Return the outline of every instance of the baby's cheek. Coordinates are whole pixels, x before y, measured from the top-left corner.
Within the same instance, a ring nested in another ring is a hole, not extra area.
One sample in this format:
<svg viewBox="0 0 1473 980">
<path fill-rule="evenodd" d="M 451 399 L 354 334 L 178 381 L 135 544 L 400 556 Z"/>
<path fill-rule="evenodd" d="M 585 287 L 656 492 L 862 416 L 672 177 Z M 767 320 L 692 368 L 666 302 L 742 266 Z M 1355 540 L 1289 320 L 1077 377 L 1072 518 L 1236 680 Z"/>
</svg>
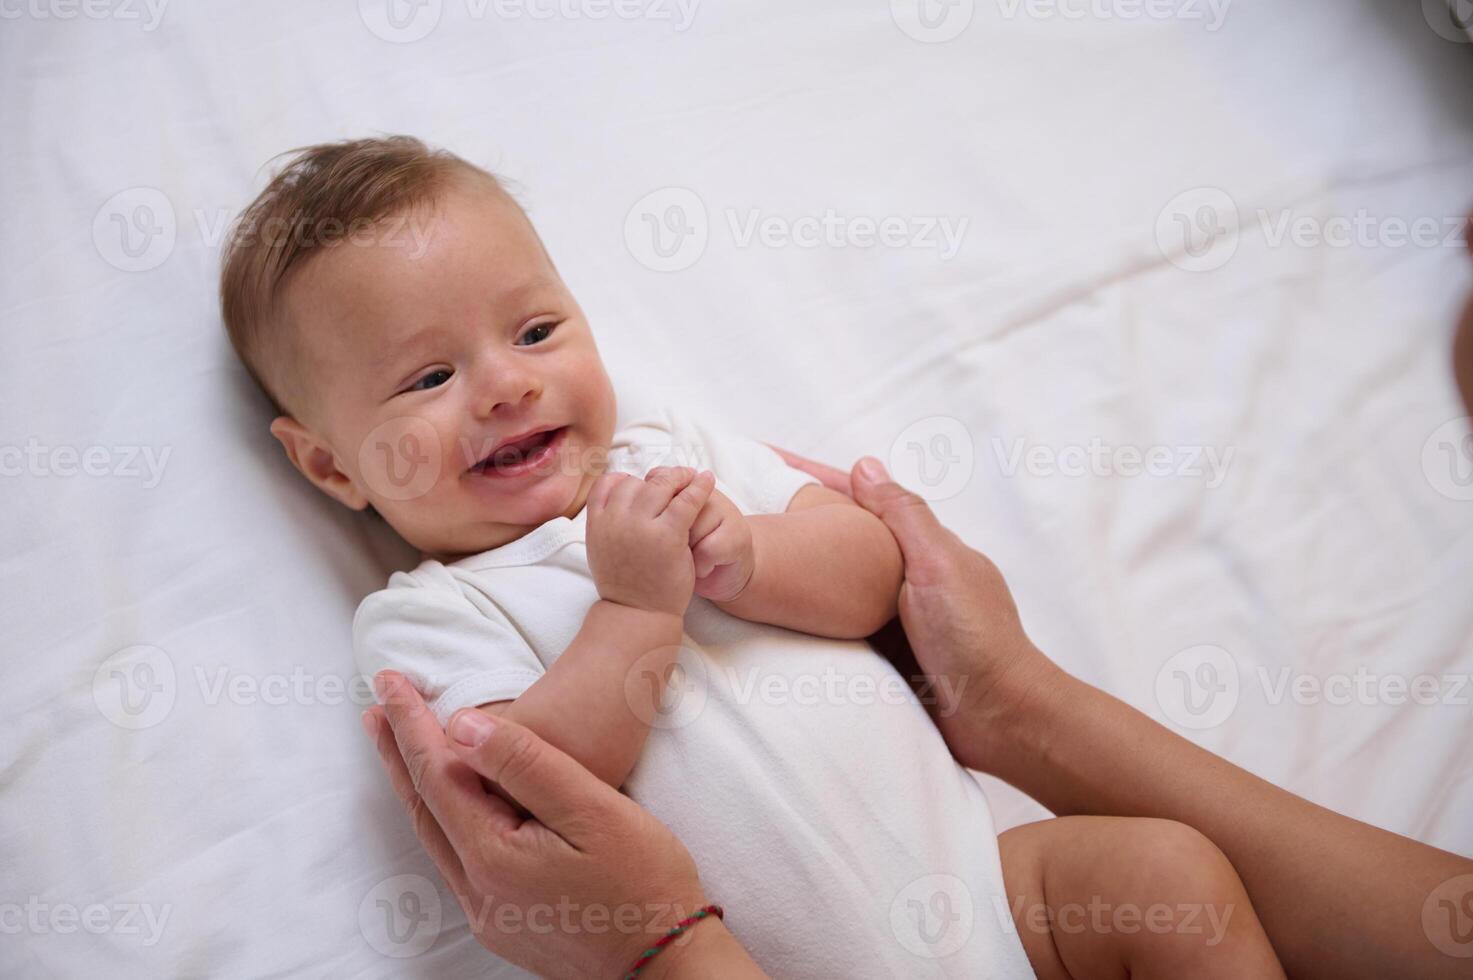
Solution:
<svg viewBox="0 0 1473 980">
<path fill-rule="evenodd" d="M 370 430 L 360 440 L 351 464 L 356 466 L 358 487 L 382 510 L 392 509 L 392 504 L 416 500 L 432 492 L 445 476 L 455 472 L 449 458 L 455 447 L 447 447 L 439 431 L 425 418 L 405 415 L 389 419 Z"/>
</svg>

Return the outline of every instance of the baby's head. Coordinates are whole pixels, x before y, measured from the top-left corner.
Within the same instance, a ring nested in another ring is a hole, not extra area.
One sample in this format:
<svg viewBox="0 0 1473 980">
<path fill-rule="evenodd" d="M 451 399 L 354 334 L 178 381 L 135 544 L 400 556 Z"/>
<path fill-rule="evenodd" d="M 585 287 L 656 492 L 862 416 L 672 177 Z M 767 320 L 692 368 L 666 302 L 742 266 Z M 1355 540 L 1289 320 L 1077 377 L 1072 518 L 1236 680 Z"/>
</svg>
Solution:
<svg viewBox="0 0 1473 980">
<path fill-rule="evenodd" d="M 450 557 L 476 553 L 510 542 L 552 518 L 577 515 L 605 461 L 615 422 L 615 397 L 588 324 L 523 211 L 492 175 L 448 153 L 432 151 L 413 138 L 393 137 L 314 146 L 296 153 L 243 215 L 225 253 L 221 287 L 223 317 L 234 348 L 279 413 L 270 428 L 297 469 L 325 493 L 356 511 L 371 506 L 408 542 L 431 555 Z"/>
</svg>

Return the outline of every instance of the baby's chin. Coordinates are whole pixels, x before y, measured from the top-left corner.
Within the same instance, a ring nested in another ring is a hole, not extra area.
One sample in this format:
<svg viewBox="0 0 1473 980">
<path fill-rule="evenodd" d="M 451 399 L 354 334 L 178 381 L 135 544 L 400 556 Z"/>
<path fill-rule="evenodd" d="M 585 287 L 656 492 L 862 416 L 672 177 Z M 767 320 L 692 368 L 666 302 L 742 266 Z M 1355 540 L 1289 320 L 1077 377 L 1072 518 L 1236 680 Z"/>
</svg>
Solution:
<svg viewBox="0 0 1473 980">
<path fill-rule="evenodd" d="M 419 546 L 425 553 L 462 556 L 480 553 L 513 542 L 558 517 L 575 518 L 583 509 L 596 474 L 556 473 L 514 493 L 486 495 L 474 484 L 468 489 L 471 496 L 469 512 L 461 530 L 446 535 L 443 531 L 414 535 L 424 540 Z"/>
</svg>

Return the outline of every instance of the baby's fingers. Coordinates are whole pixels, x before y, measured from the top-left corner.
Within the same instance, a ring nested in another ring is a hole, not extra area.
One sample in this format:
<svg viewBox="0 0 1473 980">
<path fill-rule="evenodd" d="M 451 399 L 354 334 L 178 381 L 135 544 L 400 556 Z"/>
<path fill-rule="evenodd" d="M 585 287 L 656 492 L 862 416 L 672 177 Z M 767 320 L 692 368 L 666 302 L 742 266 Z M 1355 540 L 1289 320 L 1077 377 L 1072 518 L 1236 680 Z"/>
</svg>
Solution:
<svg viewBox="0 0 1473 980">
<path fill-rule="evenodd" d="M 719 565 L 728 560 L 719 534 L 711 534 L 704 539 L 692 549 L 692 554 L 696 579 L 705 578 Z"/>
<path fill-rule="evenodd" d="M 587 506 L 590 514 L 602 510 L 607 504 L 610 494 L 617 484 L 624 480 L 630 478 L 628 474 L 612 471 L 608 471 L 599 476 L 591 488 L 587 500 Z"/>
<path fill-rule="evenodd" d="M 638 497 L 634 502 L 632 509 L 640 517 L 651 519 L 658 517 L 666 508 L 673 497 L 690 483 L 696 471 L 686 467 L 670 467 L 662 466 L 650 470 L 646 475 Z"/>
<path fill-rule="evenodd" d="M 681 491 L 672 498 L 660 516 L 671 523 L 684 533 L 688 534 L 693 523 L 710 496 L 715 484 L 714 474 L 710 471 L 701 471 Z"/>
</svg>

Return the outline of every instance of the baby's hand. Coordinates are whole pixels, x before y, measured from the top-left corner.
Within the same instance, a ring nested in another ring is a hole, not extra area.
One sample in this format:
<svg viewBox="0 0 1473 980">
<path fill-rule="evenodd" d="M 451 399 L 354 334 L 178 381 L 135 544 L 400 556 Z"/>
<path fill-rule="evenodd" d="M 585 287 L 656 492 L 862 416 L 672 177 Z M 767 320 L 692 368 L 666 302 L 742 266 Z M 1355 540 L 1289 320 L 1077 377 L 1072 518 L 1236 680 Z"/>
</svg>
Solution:
<svg viewBox="0 0 1473 980">
<path fill-rule="evenodd" d="M 656 467 L 642 479 L 627 474 L 605 473 L 593 486 L 588 497 L 587 538 L 588 560 L 600 598 L 627 606 L 683 616 L 692 594 L 696 568 L 689 544 L 691 526 L 712 492 L 715 475 L 687 468 Z"/>
<path fill-rule="evenodd" d="M 736 599 L 750 582 L 754 568 L 754 554 L 752 533 L 745 517 L 729 498 L 713 489 L 705 505 L 691 527 L 689 539 L 695 566 L 695 593 L 712 601 L 727 602 Z"/>
</svg>

